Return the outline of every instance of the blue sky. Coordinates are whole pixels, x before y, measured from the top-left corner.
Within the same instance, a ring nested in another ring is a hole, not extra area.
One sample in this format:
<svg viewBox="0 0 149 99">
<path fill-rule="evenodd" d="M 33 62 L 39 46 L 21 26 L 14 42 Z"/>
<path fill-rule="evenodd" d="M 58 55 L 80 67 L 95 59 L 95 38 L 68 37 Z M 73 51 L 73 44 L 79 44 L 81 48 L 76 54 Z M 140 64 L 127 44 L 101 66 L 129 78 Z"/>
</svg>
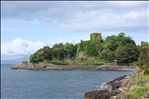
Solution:
<svg viewBox="0 0 149 99">
<path fill-rule="evenodd" d="M 103 37 L 104 38 L 111 35 L 116 35 L 121 32 L 124 32 L 128 36 L 132 37 L 133 40 L 135 40 L 136 44 L 140 44 L 141 41 L 149 41 L 148 28 L 149 23 L 148 21 L 149 15 L 148 1 L 105 1 L 107 2 L 101 1 L 61 1 L 6 1 L 2 1 L 1 6 L 1 56 L 2 60 L 18 58 L 28 56 L 36 51 L 40 48 L 47 45 L 51 47 L 53 46 L 53 44 L 62 42 L 63 43 L 69 42 L 74 43 L 78 43 L 81 39 L 85 40 L 89 39 L 90 33 L 95 32 L 101 32 Z"/>
</svg>

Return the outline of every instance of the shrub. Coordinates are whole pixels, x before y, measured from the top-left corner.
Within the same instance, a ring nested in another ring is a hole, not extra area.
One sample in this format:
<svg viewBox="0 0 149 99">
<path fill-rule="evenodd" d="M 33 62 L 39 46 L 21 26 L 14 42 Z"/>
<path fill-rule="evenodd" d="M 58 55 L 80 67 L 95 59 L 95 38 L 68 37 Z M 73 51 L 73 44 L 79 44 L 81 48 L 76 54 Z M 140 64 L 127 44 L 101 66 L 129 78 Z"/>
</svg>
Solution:
<svg viewBox="0 0 149 99">
<path fill-rule="evenodd" d="M 141 96 L 145 96 L 144 95 L 148 90 L 149 92 L 149 86 L 142 86 L 144 87 L 139 87 L 135 88 L 130 92 L 131 91 L 123 93 L 128 97 L 133 97 L 133 99 L 141 99 Z"/>
<path fill-rule="evenodd" d="M 22 61 L 22 64 L 27 64 L 29 62 L 27 61 Z"/>
</svg>

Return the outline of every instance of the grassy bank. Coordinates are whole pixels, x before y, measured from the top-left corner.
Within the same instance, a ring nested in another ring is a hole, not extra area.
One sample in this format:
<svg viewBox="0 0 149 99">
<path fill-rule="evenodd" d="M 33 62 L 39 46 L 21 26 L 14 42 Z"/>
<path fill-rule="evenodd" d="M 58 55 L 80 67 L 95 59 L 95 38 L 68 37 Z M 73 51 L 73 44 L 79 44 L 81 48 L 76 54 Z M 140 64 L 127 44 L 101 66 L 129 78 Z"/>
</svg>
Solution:
<svg viewBox="0 0 149 99">
<path fill-rule="evenodd" d="M 86 66 L 91 65 L 96 66 L 105 64 L 105 62 L 101 60 L 80 60 L 82 61 L 78 60 L 74 60 L 69 62 L 71 64 L 79 64 L 83 66 Z"/>
<path fill-rule="evenodd" d="M 143 70 L 139 68 L 135 69 L 137 70 L 134 70 L 133 74 L 130 76 L 129 83 L 128 87 L 129 91 L 124 91 L 122 97 L 122 99 L 125 99 L 127 97 L 129 99 L 146 99 L 144 98 L 145 94 L 147 94 L 148 93 L 149 95 L 149 75 L 144 75 L 144 70 Z"/>
</svg>

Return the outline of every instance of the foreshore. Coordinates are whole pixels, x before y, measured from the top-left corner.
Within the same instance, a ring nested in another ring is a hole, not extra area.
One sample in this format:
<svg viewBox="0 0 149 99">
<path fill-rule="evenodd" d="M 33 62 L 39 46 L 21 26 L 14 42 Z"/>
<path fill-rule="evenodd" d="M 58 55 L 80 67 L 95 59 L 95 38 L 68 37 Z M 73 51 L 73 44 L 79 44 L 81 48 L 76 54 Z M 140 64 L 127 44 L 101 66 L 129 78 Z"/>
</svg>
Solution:
<svg viewBox="0 0 149 99">
<path fill-rule="evenodd" d="M 137 67 L 133 66 L 123 66 L 109 65 L 94 66 L 92 66 L 94 65 L 84 66 L 78 64 L 64 65 L 60 65 L 46 64 L 35 64 L 37 65 L 27 64 L 28 65 L 24 64 L 19 64 L 21 65 L 13 66 L 9 69 L 16 70 L 20 70 L 18 69 L 25 70 L 121 70 L 132 71 Z"/>
</svg>

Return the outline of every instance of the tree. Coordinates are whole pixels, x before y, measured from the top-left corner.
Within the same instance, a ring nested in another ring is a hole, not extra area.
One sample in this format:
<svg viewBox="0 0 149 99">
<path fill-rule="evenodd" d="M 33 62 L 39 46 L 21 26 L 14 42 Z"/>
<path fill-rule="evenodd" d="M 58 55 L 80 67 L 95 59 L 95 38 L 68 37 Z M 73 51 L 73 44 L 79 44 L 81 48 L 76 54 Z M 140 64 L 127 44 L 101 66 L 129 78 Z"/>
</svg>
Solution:
<svg viewBox="0 0 149 99">
<path fill-rule="evenodd" d="M 50 47 L 48 46 L 46 46 L 40 49 L 36 52 L 30 56 L 30 62 L 33 63 L 37 63 L 49 60 L 52 60 L 52 56 Z"/>
<path fill-rule="evenodd" d="M 102 48 L 105 49 L 110 49 L 111 51 L 115 51 L 115 49 L 119 46 L 115 44 L 118 44 L 116 43 L 117 41 L 117 36 L 113 36 L 115 35 L 111 36 L 108 36 L 102 44 Z"/>
<path fill-rule="evenodd" d="M 116 49 L 115 56 L 117 61 L 119 65 L 123 64 L 127 64 L 138 60 L 139 52 L 137 46 L 130 44 L 125 45 L 127 46 L 120 46 Z"/>
<path fill-rule="evenodd" d="M 101 53 L 102 60 L 103 59 L 109 62 L 110 62 L 114 61 L 115 57 L 114 55 L 114 51 L 112 51 L 109 49 L 104 49 Z"/>
<path fill-rule="evenodd" d="M 64 58 L 64 53 L 65 55 L 64 48 L 64 47 L 63 43 L 58 43 L 60 44 L 54 44 L 54 46 L 52 48 L 52 54 L 53 58 L 57 59 L 58 60 L 63 60 Z"/>
<path fill-rule="evenodd" d="M 73 51 L 75 51 L 74 46 L 74 45 L 70 43 L 67 43 L 64 45 L 65 57 L 70 58 L 72 58 L 73 57 L 75 52 Z"/>
</svg>

